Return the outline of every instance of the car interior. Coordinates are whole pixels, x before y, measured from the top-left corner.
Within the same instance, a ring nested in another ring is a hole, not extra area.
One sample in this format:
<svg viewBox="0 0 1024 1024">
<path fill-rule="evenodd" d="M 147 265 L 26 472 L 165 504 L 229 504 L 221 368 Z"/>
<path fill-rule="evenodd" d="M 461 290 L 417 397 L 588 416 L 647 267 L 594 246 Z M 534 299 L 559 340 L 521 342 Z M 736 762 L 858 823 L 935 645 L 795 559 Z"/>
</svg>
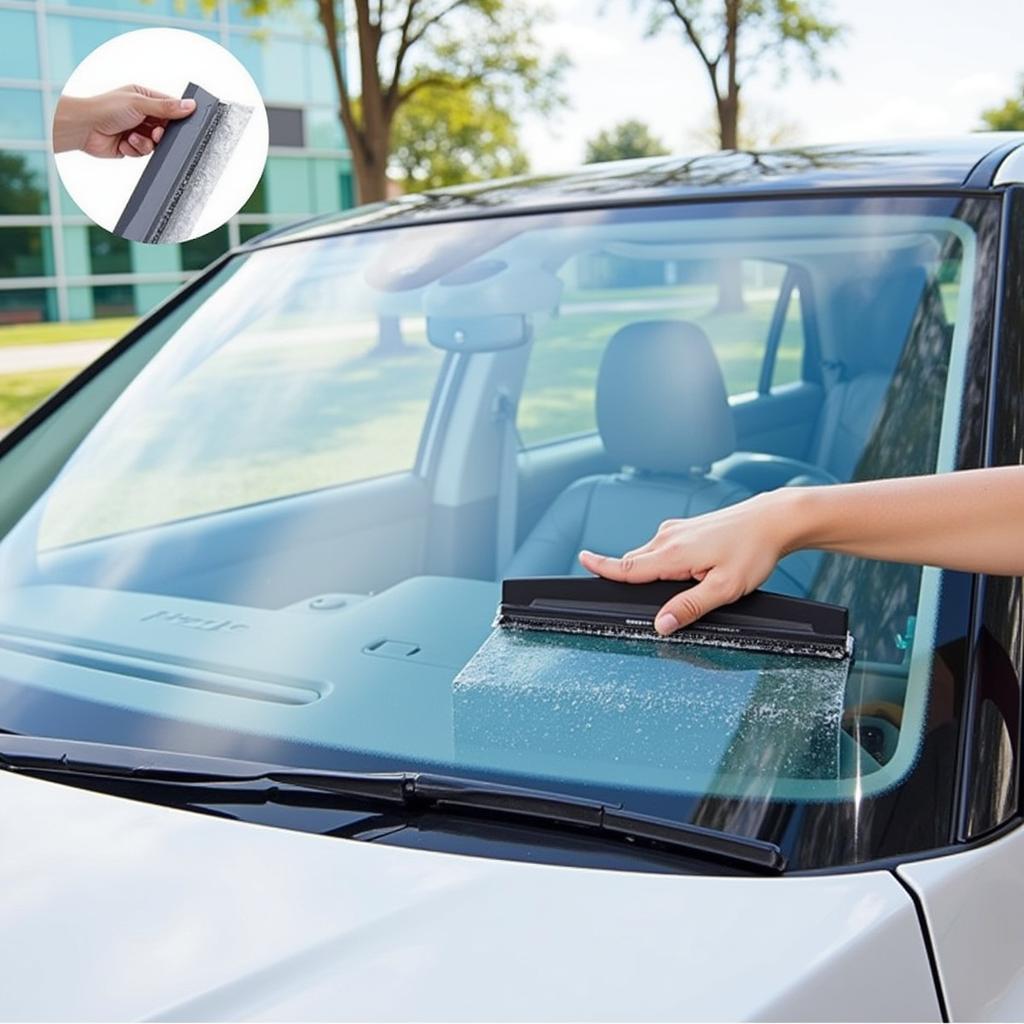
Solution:
<svg viewBox="0 0 1024 1024">
<path fill-rule="evenodd" d="M 451 242 L 436 247 L 429 265 L 407 244 L 400 270 L 379 271 L 404 240 L 382 242 L 366 275 L 375 298 L 361 314 L 374 332 L 369 348 L 348 356 L 356 392 L 384 366 L 357 419 L 346 393 L 314 401 L 317 367 L 263 382 L 248 369 L 299 323 L 293 312 L 323 293 L 331 264 L 316 253 L 287 284 L 288 304 L 270 330 L 257 310 L 233 325 L 220 318 L 219 347 L 203 334 L 204 301 L 236 286 L 246 269 L 174 312 L 51 416 L 87 440 L 76 449 L 44 426 L 6 456 L 13 474 L 29 463 L 67 467 L 41 499 L 23 509 L 0 560 L 14 586 L 0 593 L 0 655 L 62 662 L 92 674 L 66 685 L 93 699 L 130 702 L 123 680 L 162 683 L 164 715 L 230 716 L 240 729 L 293 731 L 312 744 L 338 742 L 340 722 L 360 725 L 343 743 L 371 751 L 401 750 L 444 764 L 432 733 L 452 735 L 451 681 L 489 634 L 499 579 L 581 573 L 580 548 L 617 555 L 648 540 L 664 519 L 701 515 L 767 490 L 935 470 L 950 379 L 961 238 L 902 227 L 883 246 L 781 233 L 774 248 L 741 240 L 706 253 L 689 237 L 610 231 L 543 244 L 543 260 L 513 231 L 453 257 Z M 841 776 L 869 774 L 893 760 L 902 729 L 914 715 L 907 692 L 922 570 L 801 551 L 784 559 L 764 589 L 849 606 L 858 655 L 846 688 Z M 255 441 L 286 407 L 310 438 L 345 415 L 349 441 L 389 402 L 413 423 L 407 466 L 325 485 L 287 487 L 260 500 L 237 500 L 226 484 L 221 506 L 121 526 L 132 474 L 180 457 L 182 473 L 159 482 L 155 508 L 172 508 L 200 467 L 202 451 L 187 441 L 195 424 L 244 465 L 250 481 L 266 469 L 278 482 L 301 461 L 286 449 L 278 459 Z M 151 388 L 138 399 L 159 429 L 160 444 L 123 430 L 102 462 L 89 456 L 125 401 L 113 396 L 141 366 Z M 99 503 L 108 517 L 63 538 L 53 522 L 70 522 L 75 509 Z M 190 329 L 201 338 L 180 364 L 164 341 Z M 574 324 L 587 326 L 587 360 L 563 356 Z M 168 413 L 153 388 L 175 389 L 188 399 Z M 307 328 L 344 349 L 347 326 Z M 249 259 L 290 259 L 287 245 Z M 373 713 L 381 693 L 390 694 L 387 716 Z M 421 394 L 404 394 L 414 368 Z"/>
</svg>

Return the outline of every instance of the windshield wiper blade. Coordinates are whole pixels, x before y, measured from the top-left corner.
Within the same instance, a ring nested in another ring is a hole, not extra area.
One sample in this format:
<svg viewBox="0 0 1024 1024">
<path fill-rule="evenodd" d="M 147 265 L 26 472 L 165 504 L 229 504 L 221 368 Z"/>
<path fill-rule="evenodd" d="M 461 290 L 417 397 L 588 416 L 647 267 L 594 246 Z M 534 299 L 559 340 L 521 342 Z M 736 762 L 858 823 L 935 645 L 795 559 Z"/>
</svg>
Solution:
<svg viewBox="0 0 1024 1024">
<path fill-rule="evenodd" d="M 491 814 L 585 831 L 627 841 L 643 843 L 777 874 L 786 871 L 786 856 L 775 843 L 629 811 L 618 805 L 574 796 L 480 780 L 422 772 L 356 772 L 296 769 L 286 766 L 90 742 L 7 735 L 0 737 L 0 769 L 183 786 L 222 788 L 225 801 L 241 787 L 260 787 L 268 801 L 284 799 L 279 787 L 401 807 L 410 812 L 434 811 Z"/>
</svg>

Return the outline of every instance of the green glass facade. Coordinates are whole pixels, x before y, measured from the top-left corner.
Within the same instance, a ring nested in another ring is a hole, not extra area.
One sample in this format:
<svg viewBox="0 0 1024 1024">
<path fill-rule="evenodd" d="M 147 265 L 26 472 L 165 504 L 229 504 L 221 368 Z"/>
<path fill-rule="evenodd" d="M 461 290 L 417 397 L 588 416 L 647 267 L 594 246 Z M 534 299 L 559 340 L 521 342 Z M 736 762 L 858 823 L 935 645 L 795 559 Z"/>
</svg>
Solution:
<svg viewBox="0 0 1024 1024">
<path fill-rule="evenodd" d="M 354 192 L 349 151 L 336 114 L 336 92 L 328 60 L 312 16 L 312 3 L 292 4 L 263 17 L 247 17 L 239 0 L 217 0 L 209 5 L 183 0 L 0 0 L 0 247 L 0 324 L 144 313 L 232 245 L 248 239 L 273 226 L 352 205 Z M 229 223 L 206 236 L 178 246 L 150 246 L 124 241 L 91 224 L 63 189 L 48 149 L 48 128 L 54 104 L 65 80 L 88 53 L 113 36 L 135 29 L 161 26 L 183 28 L 205 35 L 231 50 L 252 74 L 267 104 L 270 127 L 270 153 L 265 173 L 252 197 Z"/>
</svg>

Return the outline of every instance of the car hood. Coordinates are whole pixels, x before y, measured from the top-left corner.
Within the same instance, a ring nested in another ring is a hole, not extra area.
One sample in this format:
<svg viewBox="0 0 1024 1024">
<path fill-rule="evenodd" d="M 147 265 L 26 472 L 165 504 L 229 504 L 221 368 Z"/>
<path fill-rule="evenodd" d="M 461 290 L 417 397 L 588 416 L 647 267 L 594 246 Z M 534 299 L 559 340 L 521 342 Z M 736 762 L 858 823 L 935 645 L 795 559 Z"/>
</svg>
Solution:
<svg viewBox="0 0 1024 1024">
<path fill-rule="evenodd" d="M 932 982 L 911 900 L 887 872 L 785 879 L 692 877 L 546 866 L 388 847 L 201 816 L 0 772 L 4 943 L 0 1011 L 2 1019 L 307 1019 L 938 1019 Z"/>
</svg>

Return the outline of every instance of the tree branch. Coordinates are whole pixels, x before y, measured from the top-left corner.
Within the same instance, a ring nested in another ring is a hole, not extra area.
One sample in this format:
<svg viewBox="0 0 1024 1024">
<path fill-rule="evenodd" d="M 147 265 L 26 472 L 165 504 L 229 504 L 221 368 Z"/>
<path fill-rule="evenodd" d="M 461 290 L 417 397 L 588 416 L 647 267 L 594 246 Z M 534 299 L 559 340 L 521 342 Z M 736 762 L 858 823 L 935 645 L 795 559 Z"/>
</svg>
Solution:
<svg viewBox="0 0 1024 1024">
<path fill-rule="evenodd" d="M 355 146 L 363 143 L 361 127 L 357 124 L 344 74 L 339 47 L 337 17 L 334 4 L 336 0 L 318 0 L 318 14 L 325 33 L 328 53 L 339 98 L 340 112 L 343 124 L 350 139 Z"/>
<path fill-rule="evenodd" d="M 386 102 L 389 108 L 393 107 L 398 90 L 405 58 L 414 41 L 411 38 L 411 29 L 418 0 L 407 0 L 406 12 L 401 26 L 399 42 L 397 47 L 392 74 L 386 92 Z"/>
<path fill-rule="evenodd" d="M 409 97 L 401 89 L 401 74 L 406 56 L 411 49 L 422 40 L 431 27 L 437 24 L 457 9 L 467 4 L 470 0 L 452 0 L 424 20 L 414 31 L 412 27 L 413 19 L 413 10 L 420 0 L 408 0 L 408 6 L 402 29 L 394 64 L 394 70 L 386 92 L 386 102 L 392 115 Z"/>
<path fill-rule="evenodd" d="M 721 54 L 712 59 L 708 54 L 693 19 L 682 10 L 678 0 L 666 0 L 676 17 L 682 24 L 690 41 L 697 51 L 709 75 L 716 97 L 719 95 L 716 75 L 718 63 L 721 58 Z"/>
</svg>

